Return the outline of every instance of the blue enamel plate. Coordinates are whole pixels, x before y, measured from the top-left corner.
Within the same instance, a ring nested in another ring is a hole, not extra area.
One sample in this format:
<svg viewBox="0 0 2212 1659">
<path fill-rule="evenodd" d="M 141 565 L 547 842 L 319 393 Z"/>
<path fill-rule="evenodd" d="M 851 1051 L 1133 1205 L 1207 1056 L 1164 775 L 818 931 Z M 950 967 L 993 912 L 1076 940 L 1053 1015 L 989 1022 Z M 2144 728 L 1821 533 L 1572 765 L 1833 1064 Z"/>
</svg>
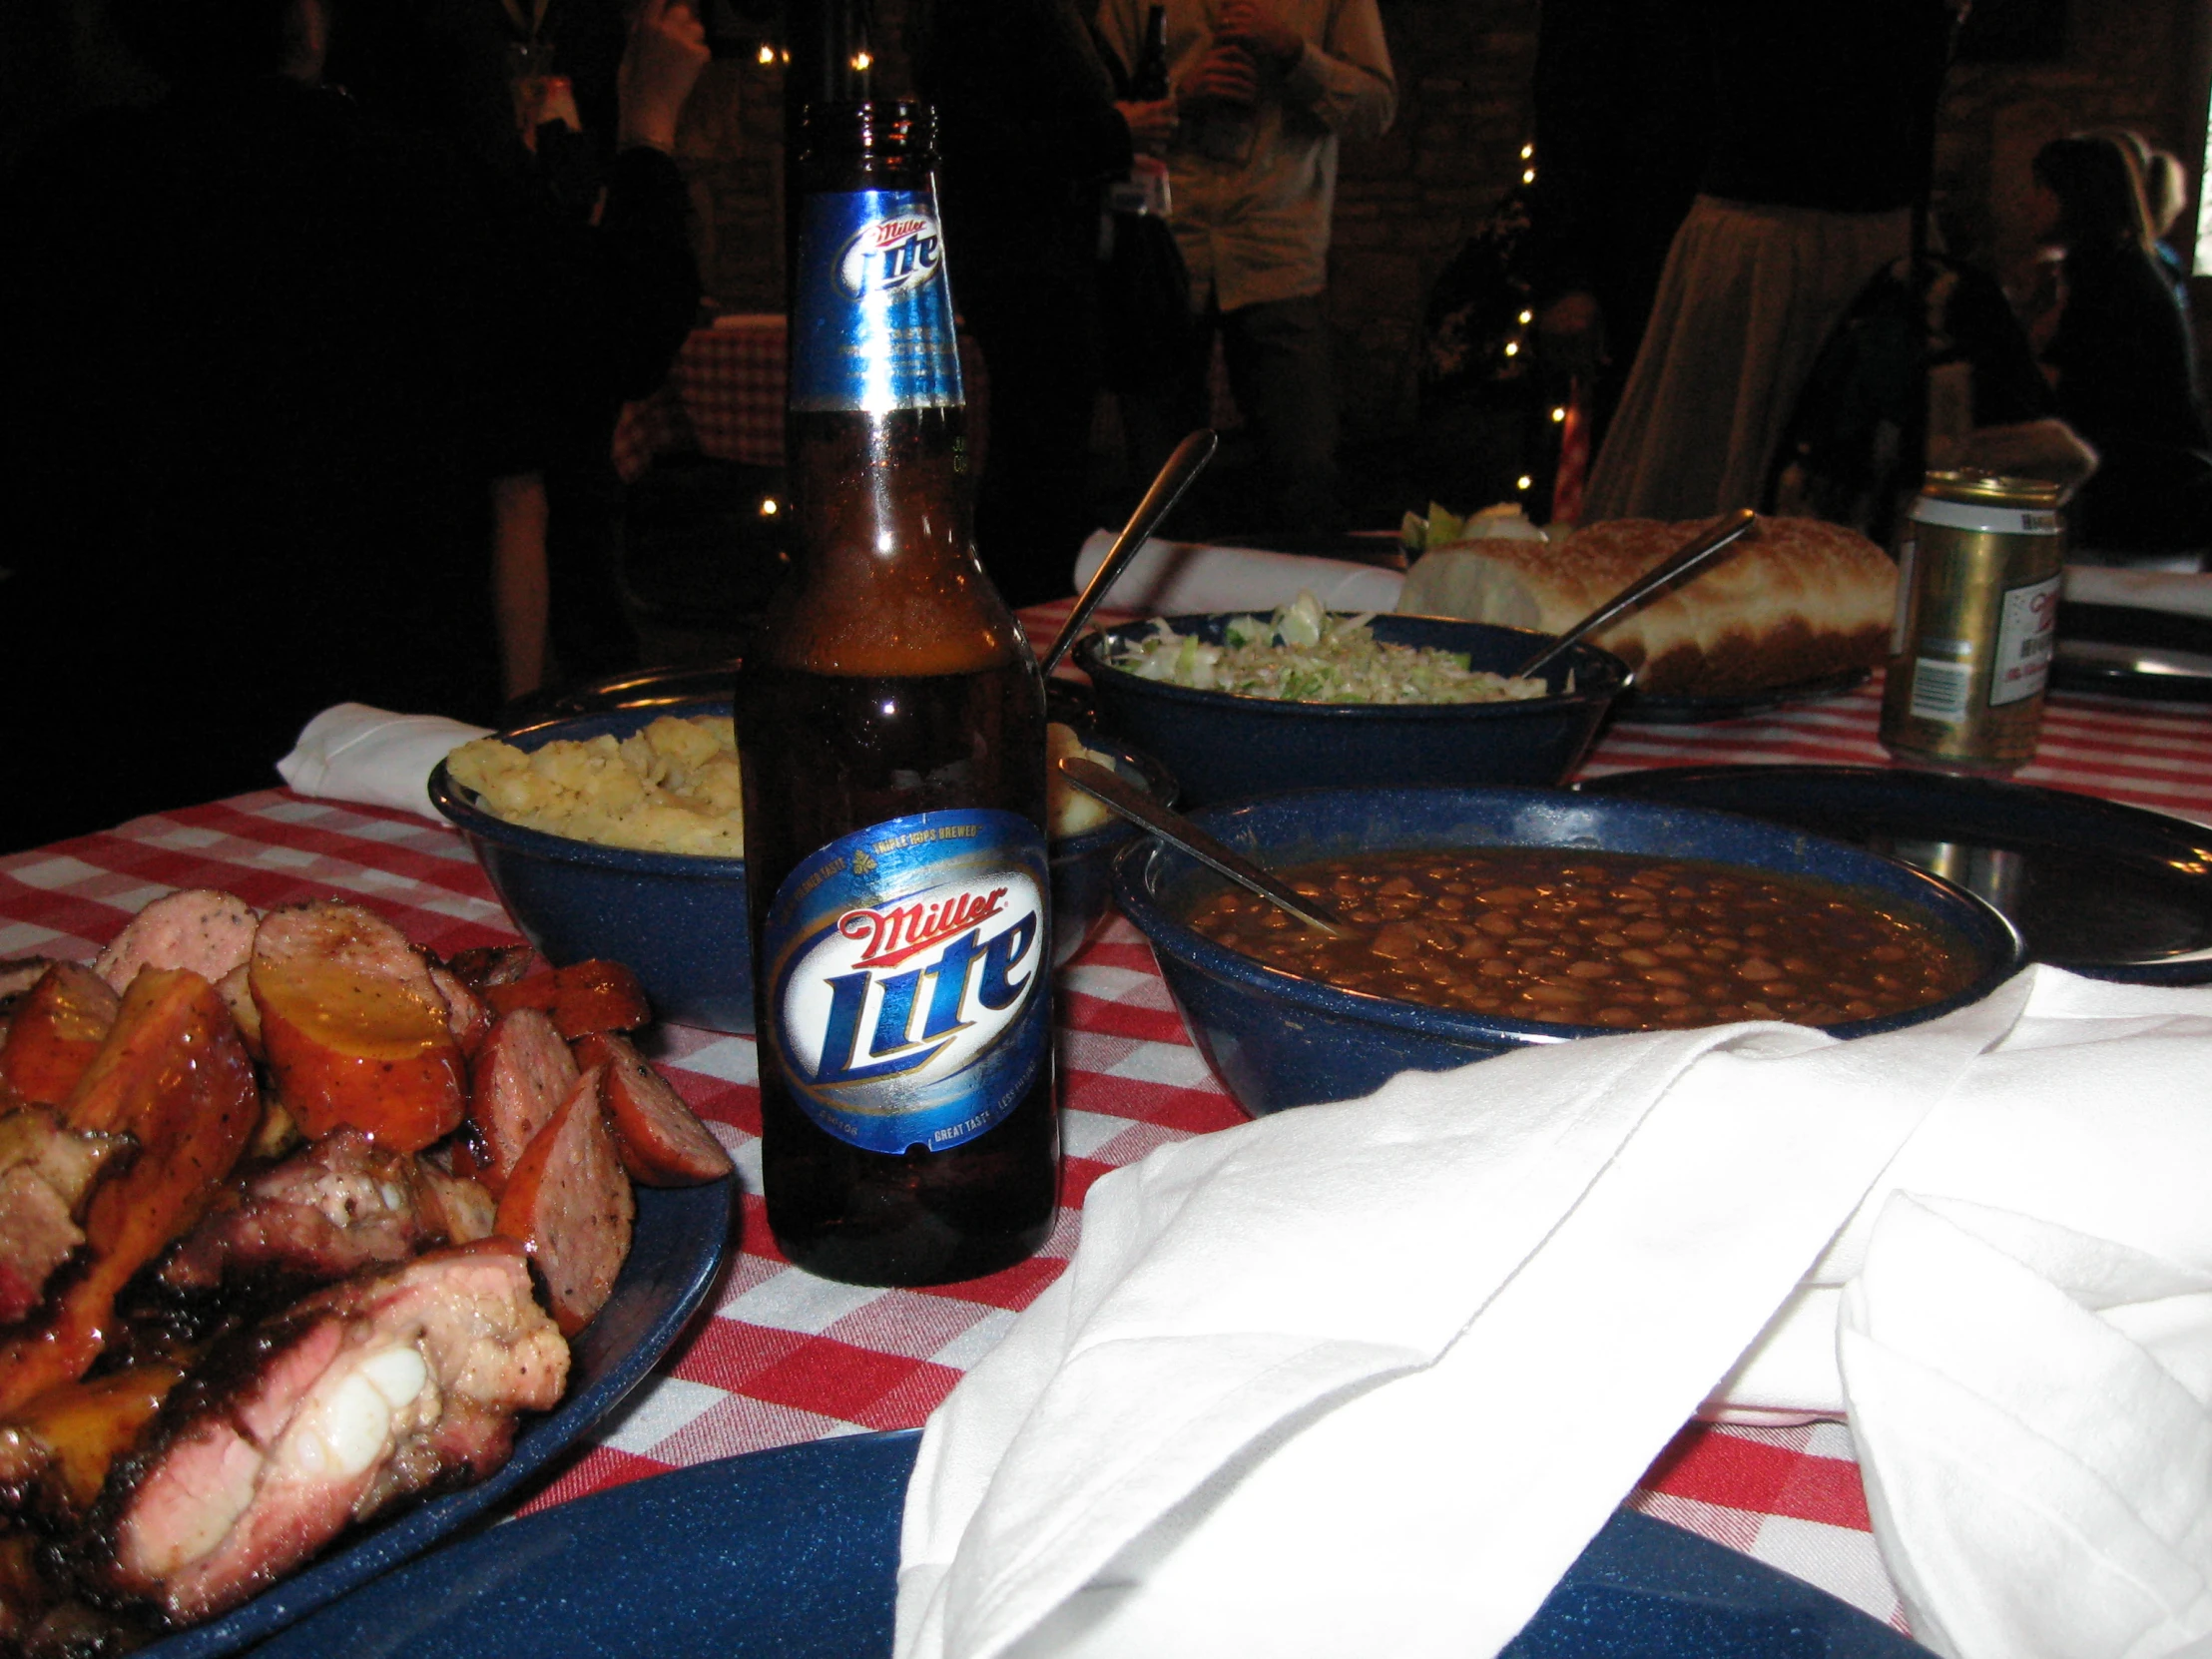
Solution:
<svg viewBox="0 0 2212 1659">
<path fill-rule="evenodd" d="M 836 1438 L 752 1454 L 645 1479 L 495 1529 L 358 1591 L 261 1651 L 269 1659 L 593 1659 L 711 1653 L 729 1659 L 880 1659 L 890 1653 L 901 1501 L 920 1435 L 910 1431 Z M 1683 1530 L 1624 1510 L 1615 1514 L 1505 1653 L 1515 1659 L 1900 1659 L 1927 1651 L 1823 1592 Z"/>
</svg>

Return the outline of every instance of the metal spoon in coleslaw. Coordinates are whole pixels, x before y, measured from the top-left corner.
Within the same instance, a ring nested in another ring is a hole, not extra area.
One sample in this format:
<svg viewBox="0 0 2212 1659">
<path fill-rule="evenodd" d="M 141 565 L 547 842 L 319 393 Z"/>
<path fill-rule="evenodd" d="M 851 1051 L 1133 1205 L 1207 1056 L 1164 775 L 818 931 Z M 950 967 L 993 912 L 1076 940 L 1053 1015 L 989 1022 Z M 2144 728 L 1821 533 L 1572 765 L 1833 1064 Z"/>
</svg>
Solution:
<svg viewBox="0 0 2212 1659">
<path fill-rule="evenodd" d="M 1467 654 L 1380 642 L 1369 625 L 1375 613 L 1331 616 L 1310 591 L 1267 618 L 1243 614 L 1229 619 L 1220 646 L 1172 630 L 1164 619 L 1154 619 L 1151 634 L 1120 641 L 1107 659 L 1111 666 L 1145 679 L 1196 689 L 1286 701 L 1340 704 L 1446 704 L 1528 700 L 1550 694 L 1543 679 L 1510 677 L 1470 667 Z"/>
</svg>

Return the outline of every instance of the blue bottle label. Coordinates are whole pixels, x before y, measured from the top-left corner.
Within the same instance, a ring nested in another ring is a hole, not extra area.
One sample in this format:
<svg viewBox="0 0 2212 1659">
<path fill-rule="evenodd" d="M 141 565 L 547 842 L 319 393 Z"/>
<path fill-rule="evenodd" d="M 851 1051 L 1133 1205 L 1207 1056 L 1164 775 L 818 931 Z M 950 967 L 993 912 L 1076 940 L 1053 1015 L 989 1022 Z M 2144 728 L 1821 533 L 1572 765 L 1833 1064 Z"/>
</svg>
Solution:
<svg viewBox="0 0 2212 1659">
<path fill-rule="evenodd" d="M 901 817 L 836 839 L 794 867 L 777 892 L 767 920 L 764 959 L 772 988 L 769 1040 L 800 1107 L 825 1132 L 864 1150 L 895 1155 L 915 1146 L 941 1151 L 980 1136 L 1014 1110 L 1047 1060 L 1049 1039 L 1049 885 L 1044 838 L 1028 819 L 998 810 L 962 810 Z"/>
<path fill-rule="evenodd" d="M 941 232 L 932 191 L 865 191 L 811 196 L 806 200 L 798 255 L 797 313 L 792 365 L 791 407 L 805 411 L 869 411 L 962 405 L 964 401 Z"/>
</svg>

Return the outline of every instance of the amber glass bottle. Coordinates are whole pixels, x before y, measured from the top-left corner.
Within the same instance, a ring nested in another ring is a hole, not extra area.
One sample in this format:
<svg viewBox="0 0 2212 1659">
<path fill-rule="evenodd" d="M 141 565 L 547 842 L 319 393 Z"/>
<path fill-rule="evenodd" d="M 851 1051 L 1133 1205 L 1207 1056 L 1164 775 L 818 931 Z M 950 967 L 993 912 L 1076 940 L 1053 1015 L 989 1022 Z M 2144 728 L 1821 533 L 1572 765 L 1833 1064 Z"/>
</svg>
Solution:
<svg viewBox="0 0 2212 1659">
<path fill-rule="evenodd" d="M 855 1284 L 914 1285 L 973 1278 L 1029 1256 L 1049 1233 L 1057 1195 L 1058 1141 L 1051 1034 L 1043 693 L 1032 652 L 980 567 L 972 543 L 962 392 L 932 174 L 933 120 L 923 105 L 818 105 L 804 120 L 804 206 L 795 278 L 789 440 L 796 562 L 739 677 L 735 716 L 743 760 L 767 1210 L 778 1245 L 802 1268 Z"/>
</svg>

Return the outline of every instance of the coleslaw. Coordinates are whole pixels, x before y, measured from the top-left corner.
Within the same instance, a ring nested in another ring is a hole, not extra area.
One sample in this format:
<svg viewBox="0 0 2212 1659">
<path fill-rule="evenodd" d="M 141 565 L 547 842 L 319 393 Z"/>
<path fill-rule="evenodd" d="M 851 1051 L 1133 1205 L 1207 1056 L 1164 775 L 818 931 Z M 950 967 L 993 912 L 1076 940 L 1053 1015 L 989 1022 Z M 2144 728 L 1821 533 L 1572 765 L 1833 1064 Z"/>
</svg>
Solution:
<svg viewBox="0 0 2212 1659">
<path fill-rule="evenodd" d="M 1172 630 L 1164 619 L 1154 619 L 1151 634 L 1122 640 L 1106 660 L 1115 668 L 1139 677 L 1193 689 L 1285 701 L 1338 704 L 1451 704 L 1526 700 L 1549 695 L 1542 679 L 1514 678 L 1470 667 L 1467 654 L 1380 642 L 1369 625 L 1375 612 L 1332 617 L 1310 591 L 1266 618 L 1248 615 L 1231 618 L 1219 646 Z"/>
</svg>

